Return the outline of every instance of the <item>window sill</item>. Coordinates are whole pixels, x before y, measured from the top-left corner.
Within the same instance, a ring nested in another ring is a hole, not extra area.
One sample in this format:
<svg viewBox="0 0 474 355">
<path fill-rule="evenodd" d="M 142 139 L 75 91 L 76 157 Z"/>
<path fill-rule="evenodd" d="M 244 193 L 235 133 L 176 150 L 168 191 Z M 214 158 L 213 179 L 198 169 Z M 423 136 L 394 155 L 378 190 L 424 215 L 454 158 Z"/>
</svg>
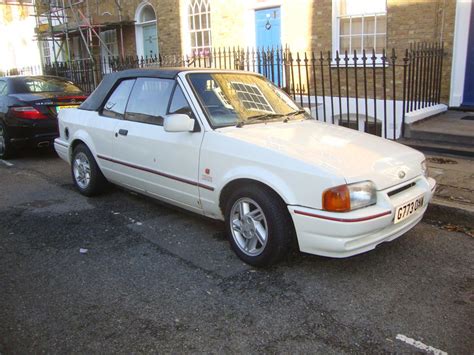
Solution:
<svg viewBox="0 0 474 355">
<path fill-rule="evenodd" d="M 386 60 L 385 63 L 380 59 L 381 55 L 375 55 L 378 57 L 375 61 L 375 63 L 374 64 L 371 58 L 369 61 L 369 59 L 365 61 L 365 67 L 368 68 L 374 68 L 372 67 L 378 68 L 389 67 L 390 63 Z M 349 68 L 353 68 L 357 65 L 358 68 L 363 68 L 364 64 L 363 60 L 359 59 L 354 64 L 354 60 L 350 57 L 349 56 L 349 60 L 347 63 L 347 67 Z M 339 68 L 342 69 L 346 68 L 346 62 L 342 58 L 339 62 Z M 334 58 L 331 62 L 331 68 L 336 68 L 336 70 L 338 66 L 335 59 Z"/>
</svg>

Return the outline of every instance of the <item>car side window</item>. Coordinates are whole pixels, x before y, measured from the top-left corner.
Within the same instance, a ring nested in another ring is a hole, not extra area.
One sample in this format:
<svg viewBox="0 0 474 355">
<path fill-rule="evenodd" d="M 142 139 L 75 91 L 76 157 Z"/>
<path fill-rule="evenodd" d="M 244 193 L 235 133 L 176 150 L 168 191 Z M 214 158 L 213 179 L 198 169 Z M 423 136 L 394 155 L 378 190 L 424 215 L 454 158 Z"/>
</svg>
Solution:
<svg viewBox="0 0 474 355">
<path fill-rule="evenodd" d="M 0 81 L 0 96 L 5 96 L 7 93 L 7 83 L 5 81 L 1 80 Z"/>
<path fill-rule="evenodd" d="M 171 114 L 185 114 L 189 116 L 194 119 L 195 119 L 194 115 L 190 106 L 189 103 L 185 97 L 183 92 L 179 85 L 177 85 L 173 94 L 170 105 L 168 113 Z"/>
<path fill-rule="evenodd" d="M 138 78 L 133 88 L 126 110 L 125 119 L 138 122 L 159 125 L 163 125 L 163 116 L 166 115 L 168 105 L 175 81 L 170 79 L 148 78 Z"/>
<path fill-rule="evenodd" d="M 102 110 L 102 114 L 107 117 L 123 119 L 124 114 L 127 103 L 135 81 L 135 79 L 129 79 L 121 82 L 115 89 L 112 94 L 108 99 Z"/>
</svg>

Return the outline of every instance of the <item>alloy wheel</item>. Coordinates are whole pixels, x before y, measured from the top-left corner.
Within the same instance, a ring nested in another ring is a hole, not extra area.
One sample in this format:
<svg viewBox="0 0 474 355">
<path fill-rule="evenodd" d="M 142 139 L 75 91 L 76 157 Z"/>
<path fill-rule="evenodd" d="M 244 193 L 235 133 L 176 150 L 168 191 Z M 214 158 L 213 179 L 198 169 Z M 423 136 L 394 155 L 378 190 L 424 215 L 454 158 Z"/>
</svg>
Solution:
<svg viewBox="0 0 474 355">
<path fill-rule="evenodd" d="M 89 186 L 91 179 L 91 169 L 89 160 L 85 153 L 79 152 L 75 157 L 73 163 L 73 171 L 75 180 L 77 184 L 81 189 L 85 189 Z"/>
<path fill-rule="evenodd" d="M 232 207 L 230 216 L 231 220 L 231 232 L 234 240 L 239 249 L 244 253 L 250 256 L 259 256 L 264 250 L 268 240 L 268 224 L 264 213 L 261 207 L 252 199 L 245 197 L 236 201 Z"/>
</svg>

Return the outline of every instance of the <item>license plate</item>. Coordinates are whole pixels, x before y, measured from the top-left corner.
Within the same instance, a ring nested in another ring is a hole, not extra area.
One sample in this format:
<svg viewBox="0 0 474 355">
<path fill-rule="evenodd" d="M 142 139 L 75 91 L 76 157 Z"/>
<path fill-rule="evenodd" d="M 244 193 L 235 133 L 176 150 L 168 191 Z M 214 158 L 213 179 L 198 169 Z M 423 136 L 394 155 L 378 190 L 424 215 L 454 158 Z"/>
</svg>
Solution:
<svg viewBox="0 0 474 355">
<path fill-rule="evenodd" d="M 67 108 L 76 108 L 80 105 L 65 105 L 61 106 L 56 106 L 56 112 L 58 112 L 62 109 Z"/>
<path fill-rule="evenodd" d="M 423 196 L 419 196 L 401 205 L 396 208 L 394 223 L 395 224 L 400 222 L 407 218 L 413 214 L 420 208 L 423 206 L 424 197 Z"/>
</svg>

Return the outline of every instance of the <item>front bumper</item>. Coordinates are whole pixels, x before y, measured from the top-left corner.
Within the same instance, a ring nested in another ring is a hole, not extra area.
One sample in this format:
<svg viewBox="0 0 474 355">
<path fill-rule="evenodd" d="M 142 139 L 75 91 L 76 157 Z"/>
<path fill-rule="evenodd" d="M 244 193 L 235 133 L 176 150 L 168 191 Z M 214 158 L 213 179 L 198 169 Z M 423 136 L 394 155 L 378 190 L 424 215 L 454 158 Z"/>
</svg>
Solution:
<svg viewBox="0 0 474 355">
<path fill-rule="evenodd" d="M 356 255 L 373 249 L 381 243 L 391 241 L 401 236 L 420 222 L 434 193 L 436 183 L 434 179 L 421 176 L 403 184 L 403 186 L 415 183 L 414 185 L 399 193 L 390 196 L 391 192 L 396 190 L 401 186 L 396 186 L 386 190 L 378 192 L 376 205 L 345 213 L 334 213 L 291 205 L 288 207 L 294 223 L 297 235 L 299 247 L 302 252 L 331 257 L 341 258 Z M 397 207 L 410 200 L 421 195 L 425 196 L 423 206 L 406 219 L 394 225 L 395 211 Z"/>
</svg>

